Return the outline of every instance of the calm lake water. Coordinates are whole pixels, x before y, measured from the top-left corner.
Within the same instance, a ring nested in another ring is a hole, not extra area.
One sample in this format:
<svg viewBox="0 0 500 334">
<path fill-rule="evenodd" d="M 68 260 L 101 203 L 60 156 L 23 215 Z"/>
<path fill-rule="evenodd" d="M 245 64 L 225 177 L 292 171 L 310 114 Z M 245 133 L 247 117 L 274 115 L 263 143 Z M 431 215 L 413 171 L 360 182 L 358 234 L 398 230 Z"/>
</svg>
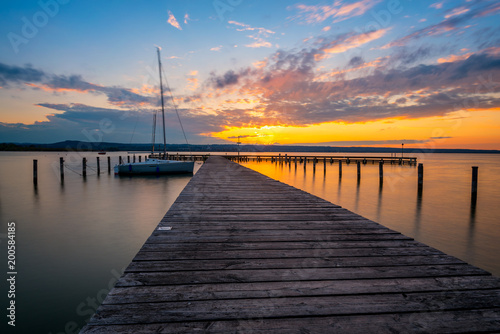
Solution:
<svg viewBox="0 0 500 334">
<path fill-rule="evenodd" d="M 192 176 L 132 177 L 118 177 L 107 173 L 106 157 L 111 156 L 113 165 L 124 152 L 109 153 L 101 158 L 101 176 L 95 175 L 97 153 L 42 153 L 0 152 L 0 246 L 4 255 L 7 251 L 7 222 L 16 222 L 17 259 L 16 304 L 16 329 L 6 326 L 5 315 L 1 326 L 13 333 L 76 333 L 94 311 L 187 183 Z M 361 180 L 357 183 L 356 164 L 343 165 L 343 177 L 338 178 L 338 164 L 328 165 L 325 176 L 322 163 L 318 164 L 314 174 L 311 162 L 304 173 L 303 166 L 251 162 L 244 165 L 269 176 L 321 197 L 500 276 L 500 195 L 500 155 L 461 154 L 429 154 L 418 158 L 425 165 L 423 196 L 417 196 L 416 167 L 385 164 L 383 188 L 379 188 L 378 165 L 362 165 Z M 471 166 L 479 166 L 478 202 L 474 211 L 470 204 Z M 60 183 L 58 164 L 62 155 L 70 169 L 66 169 L 64 183 Z M 38 159 L 39 180 L 36 188 L 32 181 L 32 159 Z M 88 175 L 84 180 L 81 175 L 81 159 L 84 155 L 89 161 Z M 3 306 L 8 304 L 6 281 L 2 279 Z"/>
</svg>

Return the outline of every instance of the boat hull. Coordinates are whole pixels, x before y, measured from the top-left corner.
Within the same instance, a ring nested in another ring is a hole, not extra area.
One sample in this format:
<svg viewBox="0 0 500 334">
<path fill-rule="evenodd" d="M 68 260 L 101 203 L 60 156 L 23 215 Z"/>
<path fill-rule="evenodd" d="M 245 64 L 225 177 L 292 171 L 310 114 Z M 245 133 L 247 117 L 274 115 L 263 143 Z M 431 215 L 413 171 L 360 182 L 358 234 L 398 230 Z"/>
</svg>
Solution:
<svg viewBox="0 0 500 334">
<path fill-rule="evenodd" d="M 124 175 L 136 175 L 159 174 L 174 174 L 193 173 L 194 166 L 194 162 L 190 161 L 159 160 L 148 160 L 144 162 L 132 163 L 128 163 L 114 166 L 115 174 Z"/>
</svg>

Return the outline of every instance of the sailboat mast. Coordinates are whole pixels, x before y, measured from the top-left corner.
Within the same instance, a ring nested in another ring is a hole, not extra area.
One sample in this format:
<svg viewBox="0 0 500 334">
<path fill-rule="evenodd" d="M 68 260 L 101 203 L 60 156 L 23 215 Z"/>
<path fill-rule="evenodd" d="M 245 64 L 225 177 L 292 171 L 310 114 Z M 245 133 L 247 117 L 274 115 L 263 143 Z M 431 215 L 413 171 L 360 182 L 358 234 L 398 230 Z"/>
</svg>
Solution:
<svg viewBox="0 0 500 334">
<path fill-rule="evenodd" d="M 163 128 L 163 139 L 164 147 L 163 154 L 165 158 L 166 156 L 166 141 L 165 122 L 164 102 L 163 92 L 162 79 L 162 69 L 160 55 L 160 49 L 158 46 L 157 51 L 158 56 L 159 72 L 160 83 L 161 99 L 162 114 Z"/>
</svg>

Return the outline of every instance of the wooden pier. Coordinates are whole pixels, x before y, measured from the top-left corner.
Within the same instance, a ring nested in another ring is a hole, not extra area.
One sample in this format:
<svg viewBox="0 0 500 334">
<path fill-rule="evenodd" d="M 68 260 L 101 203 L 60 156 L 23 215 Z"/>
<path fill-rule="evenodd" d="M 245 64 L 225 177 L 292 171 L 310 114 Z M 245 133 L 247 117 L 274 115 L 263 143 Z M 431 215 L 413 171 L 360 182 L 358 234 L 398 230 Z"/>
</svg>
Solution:
<svg viewBox="0 0 500 334">
<path fill-rule="evenodd" d="M 173 160 L 190 161 L 206 161 L 211 156 L 222 156 L 229 160 L 237 162 L 260 161 L 267 161 L 281 163 L 295 163 L 296 160 L 299 163 L 317 162 L 321 161 L 330 163 L 343 162 L 347 164 L 359 162 L 365 164 L 370 163 L 374 164 L 379 162 L 391 164 L 408 165 L 417 166 L 417 157 L 407 156 L 355 156 L 345 155 L 341 156 L 337 155 L 307 155 L 285 154 L 256 154 L 252 155 L 244 154 L 232 154 L 218 155 L 217 153 L 211 154 L 197 154 L 177 153 L 175 154 L 169 154 L 168 158 Z M 148 157 L 151 158 L 162 158 L 164 155 L 155 154 Z"/>
<path fill-rule="evenodd" d="M 81 333 L 390 333 L 427 333 L 500 332 L 500 280 L 489 273 L 317 197 L 264 176 L 221 157 L 211 157 L 194 176 L 138 253 L 90 321 Z"/>
</svg>

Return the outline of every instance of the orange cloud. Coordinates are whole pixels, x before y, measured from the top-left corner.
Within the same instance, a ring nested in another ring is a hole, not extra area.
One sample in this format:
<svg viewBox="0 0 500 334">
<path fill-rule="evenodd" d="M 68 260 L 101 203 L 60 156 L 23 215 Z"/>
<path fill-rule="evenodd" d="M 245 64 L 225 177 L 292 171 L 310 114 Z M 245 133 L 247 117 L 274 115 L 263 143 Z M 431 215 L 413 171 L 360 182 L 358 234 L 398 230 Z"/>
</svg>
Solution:
<svg viewBox="0 0 500 334">
<path fill-rule="evenodd" d="M 343 4 L 339 1 L 334 2 L 332 6 L 326 5 L 321 6 L 311 5 L 310 6 L 301 4 L 294 6 L 300 11 L 300 15 L 296 16 L 299 18 L 304 18 L 307 23 L 320 23 L 331 17 L 338 18 L 333 22 L 338 22 L 357 16 L 363 15 L 368 10 L 381 1 L 382 0 L 363 0 L 349 4 Z"/>
<path fill-rule="evenodd" d="M 43 90 L 49 92 L 73 92 L 86 93 L 92 90 L 92 91 L 95 89 L 91 89 L 71 88 L 51 87 L 47 85 L 39 85 L 32 83 L 25 83 L 25 85 L 35 88 Z"/>
<path fill-rule="evenodd" d="M 346 51 L 360 46 L 380 38 L 386 34 L 391 28 L 387 28 L 385 29 L 381 29 L 367 33 L 363 33 L 351 36 L 343 40 L 336 40 L 328 44 L 321 49 L 325 54 L 315 54 L 315 60 L 318 61 L 325 58 L 328 54 L 332 54 L 341 53 Z"/>
<path fill-rule="evenodd" d="M 464 7 L 459 7 L 454 9 L 453 9 L 450 13 L 444 16 L 447 19 L 452 17 L 455 16 L 463 14 L 469 11 L 471 9 Z"/>
<path fill-rule="evenodd" d="M 180 25 L 175 17 L 169 9 L 168 13 L 168 17 L 169 15 L 167 22 L 174 27 L 180 30 L 182 30 L 181 26 Z"/>
<path fill-rule="evenodd" d="M 140 88 L 138 89 L 134 88 L 130 89 L 130 91 L 136 94 L 145 95 L 150 95 L 148 96 L 157 95 L 160 93 L 158 89 L 153 86 L 145 84 Z"/>
<path fill-rule="evenodd" d="M 464 60 L 468 58 L 472 55 L 475 54 L 471 52 L 463 55 L 450 55 L 447 57 L 440 58 L 436 61 L 439 63 L 443 63 L 454 62 Z"/>
</svg>

